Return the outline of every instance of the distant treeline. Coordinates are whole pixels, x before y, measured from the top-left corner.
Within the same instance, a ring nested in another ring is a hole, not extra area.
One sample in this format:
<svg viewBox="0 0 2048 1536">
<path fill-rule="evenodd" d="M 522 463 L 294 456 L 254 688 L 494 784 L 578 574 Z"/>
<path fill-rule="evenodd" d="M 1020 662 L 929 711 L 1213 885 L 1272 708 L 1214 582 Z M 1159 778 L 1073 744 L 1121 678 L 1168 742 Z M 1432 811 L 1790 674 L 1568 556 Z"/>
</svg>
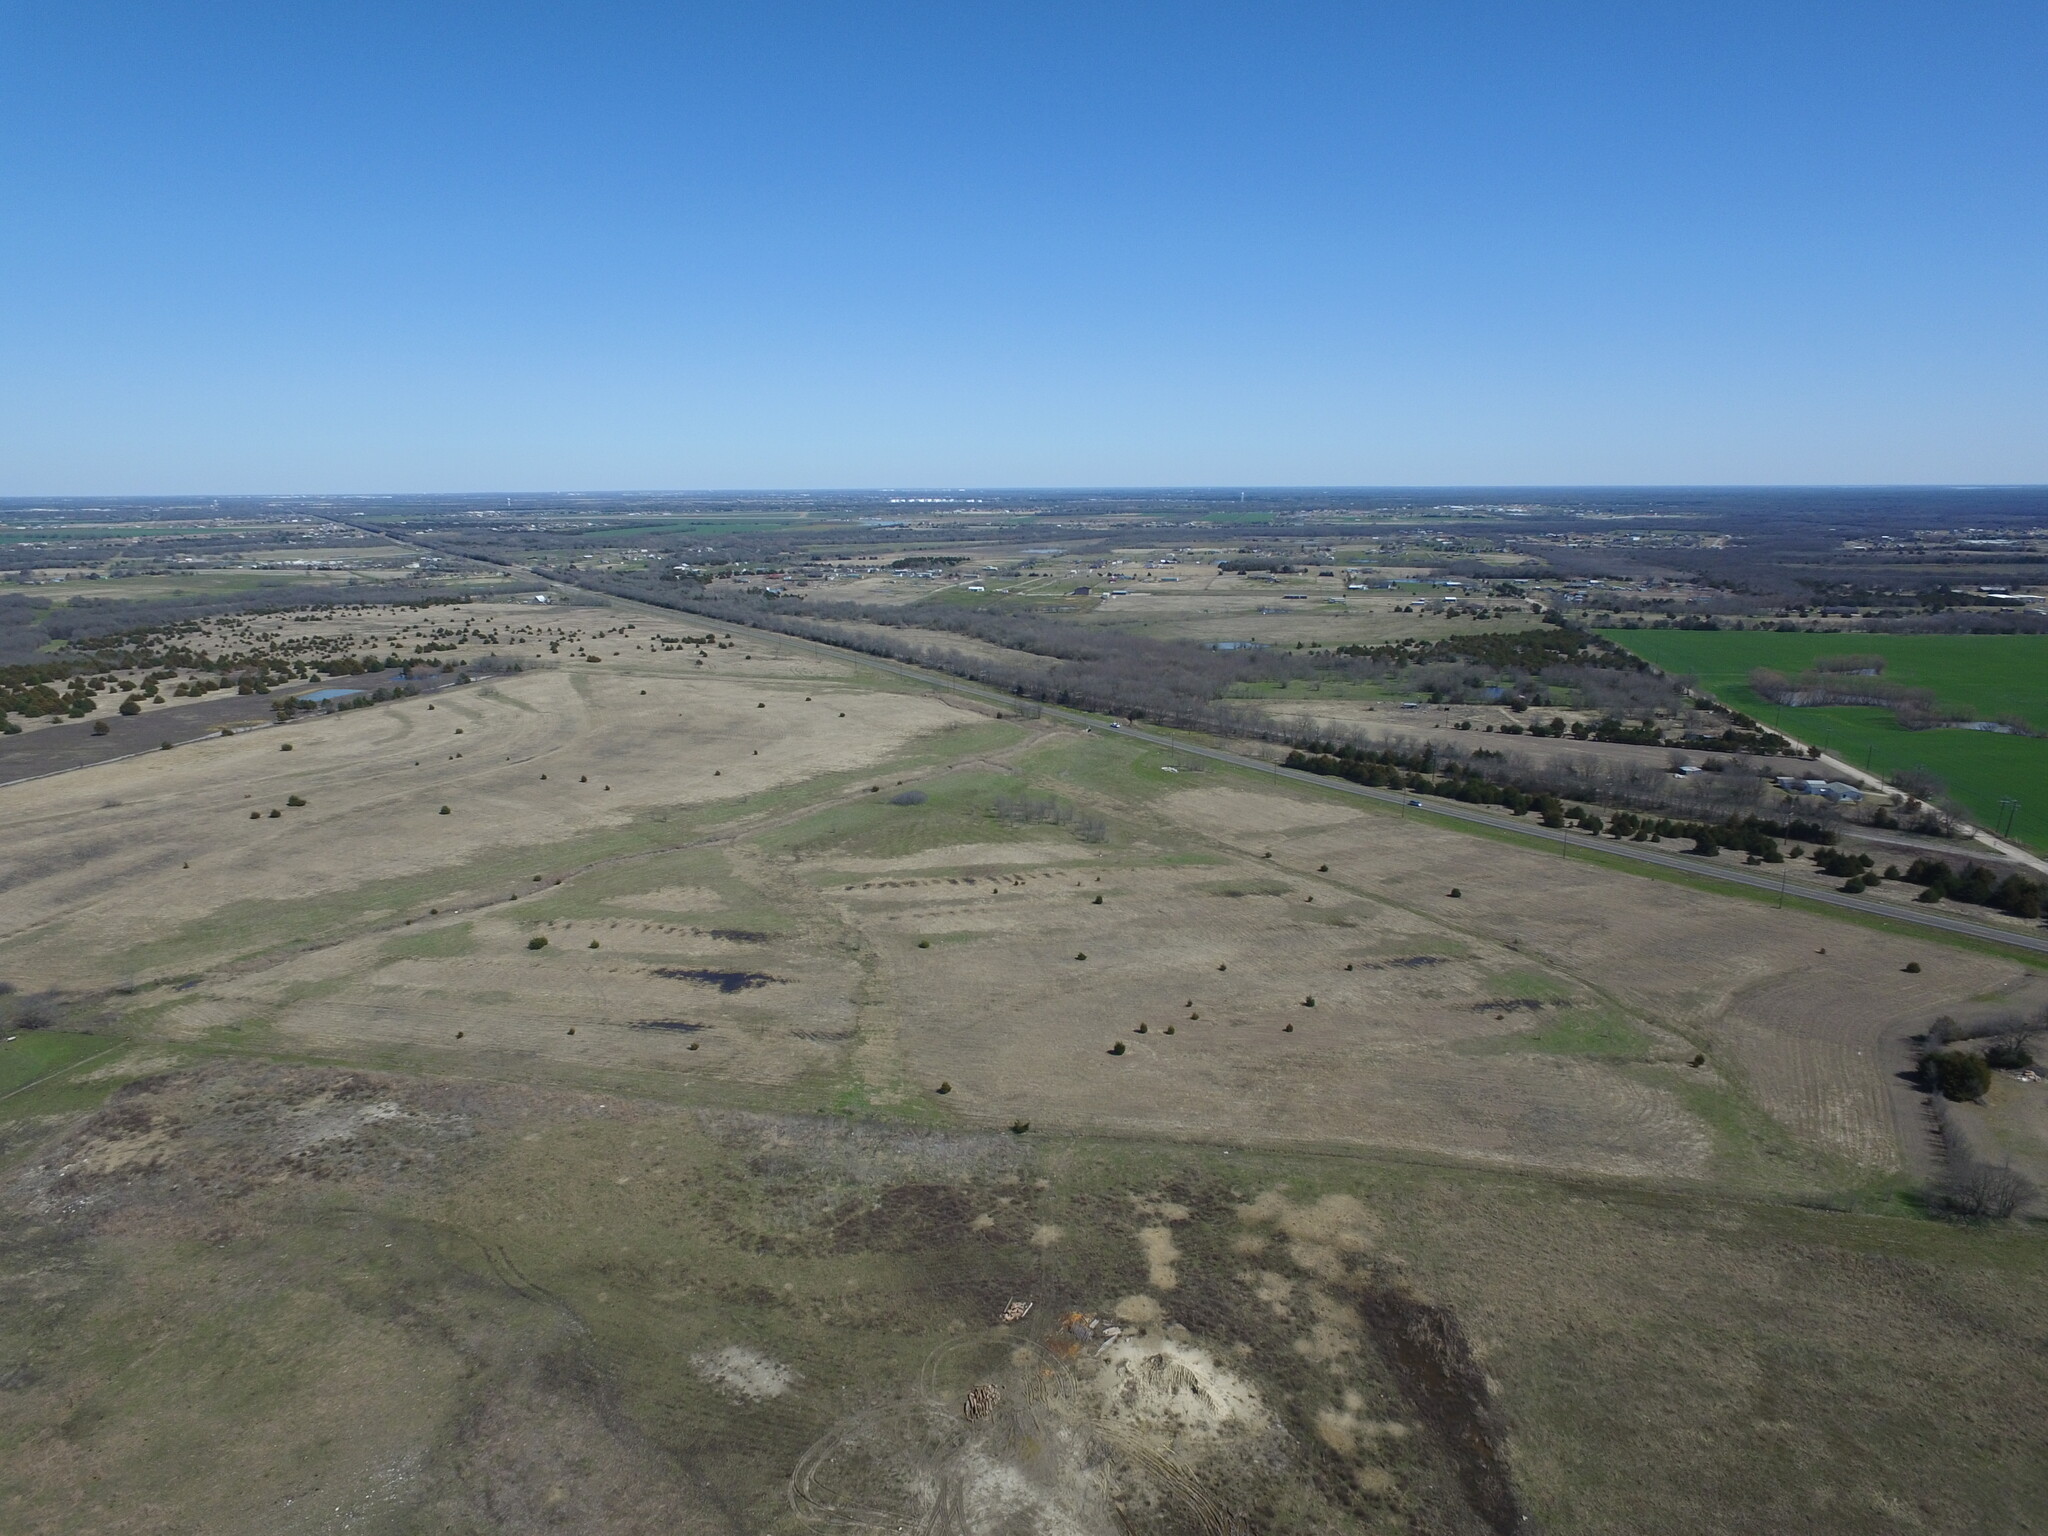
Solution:
<svg viewBox="0 0 2048 1536">
<path fill-rule="evenodd" d="M 945 670 L 1026 698 L 1196 728 L 1245 732 L 1255 715 L 1246 705 L 1227 701 L 1240 685 L 1299 682 L 1376 683 L 1441 702 L 1498 702 L 1511 707 L 1588 707 L 1645 721 L 1689 705 L 1680 689 L 1635 658 L 1582 631 L 1533 629 L 1514 635 L 1471 633 L 1424 643 L 1370 647 L 1217 649 L 1191 641 L 1160 640 L 1036 613 L 932 603 L 886 606 L 751 593 L 715 593 L 694 582 L 550 571 L 555 579 L 728 622 L 775 630 Z M 1062 663 L 1051 669 L 933 649 L 913 637 L 957 635 Z"/>
<path fill-rule="evenodd" d="M 39 593 L 0 592 L 0 665 L 36 663 L 54 640 L 65 645 L 55 660 L 63 666 L 91 665 L 101 652 L 138 649 L 149 637 L 169 632 L 178 626 L 233 614 L 256 615 L 325 607 L 409 606 L 425 607 L 468 602 L 487 594 L 471 589 L 427 589 L 418 581 L 366 583 L 339 589 L 279 581 L 237 594 L 212 597 L 134 599 L 78 595 L 60 604 Z"/>
</svg>

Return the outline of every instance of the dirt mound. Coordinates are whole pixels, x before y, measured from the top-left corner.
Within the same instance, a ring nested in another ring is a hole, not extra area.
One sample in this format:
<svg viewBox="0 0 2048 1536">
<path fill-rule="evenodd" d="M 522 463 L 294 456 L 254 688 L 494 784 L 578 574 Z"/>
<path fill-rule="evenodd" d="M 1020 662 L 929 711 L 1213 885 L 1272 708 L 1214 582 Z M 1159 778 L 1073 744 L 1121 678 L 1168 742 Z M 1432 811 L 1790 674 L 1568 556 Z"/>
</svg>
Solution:
<svg viewBox="0 0 2048 1536">
<path fill-rule="evenodd" d="M 1158 1438 L 1177 1445 L 1260 1429 L 1269 1417 L 1257 1388 L 1223 1366 L 1203 1347 L 1147 1332 L 1144 1336 L 1126 1335 L 1112 1341 L 1095 1357 L 1090 1386 L 1098 1399 L 1102 1425 L 1111 1430 Z"/>
<path fill-rule="evenodd" d="M 1159 1337 L 1111 1336 L 1097 1352 L 1079 1352 L 1071 1362 L 1011 1336 L 997 1335 L 940 1346 L 900 1397 L 877 1400 L 844 1418 L 805 1452 L 789 1479 L 790 1505 L 807 1522 L 838 1529 L 909 1529 L 960 1536 L 1130 1536 L 1135 1532 L 1228 1534 L 1249 1528 L 1233 1511 L 1232 1488 L 1268 1475 L 1290 1456 L 1255 1386 L 1221 1365 L 1201 1344 Z M 978 1412 L 961 1411 L 971 1397 Z"/>
<path fill-rule="evenodd" d="M 217 1196 L 288 1176 L 320 1179 L 391 1178 L 439 1163 L 471 1138 L 479 1106 L 476 1094 L 460 1087 L 354 1072 L 228 1063 L 142 1078 L 128 1084 L 18 1180 L 17 1191 L 37 1210 L 109 1209 L 150 1179 L 186 1183 Z"/>
<path fill-rule="evenodd" d="M 691 1365 L 706 1379 L 738 1398 L 749 1401 L 762 1401 L 785 1395 L 802 1379 L 798 1372 L 748 1346 L 733 1344 L 716 1350 L 701 1352 L 691 1357 Z"/>
</svg>

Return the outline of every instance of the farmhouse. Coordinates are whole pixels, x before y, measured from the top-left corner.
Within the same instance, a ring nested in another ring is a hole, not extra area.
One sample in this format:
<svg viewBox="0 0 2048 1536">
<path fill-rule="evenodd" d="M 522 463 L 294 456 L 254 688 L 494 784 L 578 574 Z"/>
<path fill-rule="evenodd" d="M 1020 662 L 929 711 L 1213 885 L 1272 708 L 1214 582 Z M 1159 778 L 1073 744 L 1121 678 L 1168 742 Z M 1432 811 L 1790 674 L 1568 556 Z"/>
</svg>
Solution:
<svg viewBox="0 0 2048 1536">
<path fill-rule="evenodd" d="M 1779 787 L 1789 793 L 1812 795 L 1843 803 L 1860 803 L 1864 798 L 1864 790 L 1844 782 L 1786 776 L 1780 776 L 1775 781 Z"/>
</svg>

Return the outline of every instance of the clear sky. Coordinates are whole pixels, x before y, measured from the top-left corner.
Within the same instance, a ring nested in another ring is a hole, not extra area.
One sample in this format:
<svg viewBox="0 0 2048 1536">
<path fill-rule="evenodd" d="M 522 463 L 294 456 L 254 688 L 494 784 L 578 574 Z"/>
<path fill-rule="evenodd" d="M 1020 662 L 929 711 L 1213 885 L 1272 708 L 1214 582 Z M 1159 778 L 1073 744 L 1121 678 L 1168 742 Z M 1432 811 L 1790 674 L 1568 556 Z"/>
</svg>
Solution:
<svg viewBox="0 0 2048 1536">
<path fill-rule="evenodd" d="M 1028 485 L 2048 482 L 2048 4 L 1685 0 L 1216 4 L 870 3 L 203 3 L 0 0 L 0 493 Z"/>
</svg>

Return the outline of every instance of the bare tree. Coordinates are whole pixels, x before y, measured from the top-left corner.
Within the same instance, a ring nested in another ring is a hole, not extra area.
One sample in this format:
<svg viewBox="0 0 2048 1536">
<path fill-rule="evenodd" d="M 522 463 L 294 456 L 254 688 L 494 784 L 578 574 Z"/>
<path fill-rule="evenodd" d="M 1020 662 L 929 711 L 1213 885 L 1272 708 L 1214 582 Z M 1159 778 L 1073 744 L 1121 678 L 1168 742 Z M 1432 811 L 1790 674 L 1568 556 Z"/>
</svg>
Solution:
<svg viewBox="0 0 2048 1536">
<path fill-rule="evenodd" d="M 2048 1016 L 2032 1018 L 2016 1014 L 1999 1019 L 1989 1036 L 1990 1044 L 1985 1057 L 1993 1067 L 2016 1071 L 2032 1064 L 2031 1041 L 2048 1029 Z"/>
<path fill-rule="evenodd" d="M 2011 1218 L 2034 1197 L 2035 1191 L 2031 1182 L 2009 1166 L 1988 1164 L 1966 1156 L 1952 1161 L 1950 1170 L 1942 1186 L 1943 1203 L 1955 1214 L 1973 1219 L 2004 1220 Z"/>
</svg>

